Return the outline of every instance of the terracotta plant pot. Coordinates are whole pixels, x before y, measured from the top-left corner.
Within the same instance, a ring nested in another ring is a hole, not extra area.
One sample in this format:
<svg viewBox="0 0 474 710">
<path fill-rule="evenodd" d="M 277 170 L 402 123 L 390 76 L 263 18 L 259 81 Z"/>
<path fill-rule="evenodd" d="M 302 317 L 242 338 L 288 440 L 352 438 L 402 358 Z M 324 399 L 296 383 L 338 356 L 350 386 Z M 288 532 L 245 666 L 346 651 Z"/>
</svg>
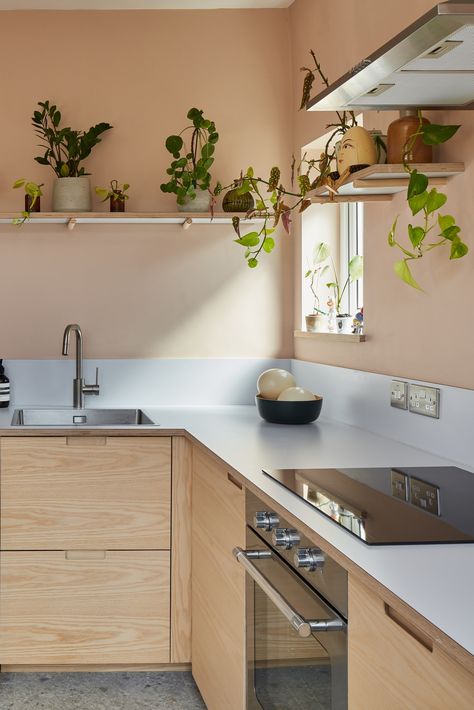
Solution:
<svg viewBox="0 0 474 710">
<path fill-rule="evenodd" d="M 403 156 L 405 145 L 410 137 L 416 132 L 419 126 L 419 119 L 416 110 L 408 110 L 400 111 L 400 117 L 391 123 L 388 128 L 387 135 L 387 162 L 390 164 L 401 164 L 403 161 Z M 407 163 L 431 163 L 433 160 L 433 151 L 432 146 L 424 144 L 420 135 L 416 140 L 412 149 L 407 159 Z M 428 124 L 429 120 L 423 117 L 423 123 Z"/>
<path fill-rule="evenodd" d="M 55 181 L 53 189 L 53 211 L 58 212 L 87 212 L 91 211 L 91 204 L 90 181 L 88 176 L 80 177 L 65 177 L 59 178 Z"/>
<path fill-rule="evenodd" d="M 318 314 L 310 314 L 305 316 L 306 328 L 307 332 L 325 332 L 327 324 L 327 318 L 322 314 L 316 313 Z"/>
</svg>

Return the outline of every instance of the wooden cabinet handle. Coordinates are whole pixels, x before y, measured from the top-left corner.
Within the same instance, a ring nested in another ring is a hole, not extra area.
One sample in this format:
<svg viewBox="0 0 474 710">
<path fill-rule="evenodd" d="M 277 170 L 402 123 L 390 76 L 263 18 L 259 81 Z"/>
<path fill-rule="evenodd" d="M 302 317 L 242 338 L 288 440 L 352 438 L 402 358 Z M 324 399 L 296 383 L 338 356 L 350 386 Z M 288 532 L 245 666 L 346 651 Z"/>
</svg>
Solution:
<svg viewBox="0 0 474 710">
<path fill-rule="evenodd" d="M 228 473 L 227 476 L 229 482 L 230 482 L 239 489 L 242 490 L 243 486 L 242 485 L 232 474 Z"/>
<path fill-rule="evenodd" d="M 430 652 L 433 653 L 433 640 L 426 634 L 408 621 L 397 611 L 386 603 L 384 603 L 385 614 L 400 628 L 408 634 Z"/>
<path fill-rule="evenodd" d="M 66 436 L 66 444 L 69 446 L 73 446 L 78 447 L 82 446 L 86 447 L 97 446 L 105 446 L 107 443 L 107 437 L 101 436 L 96 436 L 79 435 L 75 436 Z"/>
<path fill-rule="evenodd" d="M 106 550 L 66 550 L 65 553 L 65 559 L 71 561 L 81 561 L 102 560 L 106 559 Z"/>
</svg>

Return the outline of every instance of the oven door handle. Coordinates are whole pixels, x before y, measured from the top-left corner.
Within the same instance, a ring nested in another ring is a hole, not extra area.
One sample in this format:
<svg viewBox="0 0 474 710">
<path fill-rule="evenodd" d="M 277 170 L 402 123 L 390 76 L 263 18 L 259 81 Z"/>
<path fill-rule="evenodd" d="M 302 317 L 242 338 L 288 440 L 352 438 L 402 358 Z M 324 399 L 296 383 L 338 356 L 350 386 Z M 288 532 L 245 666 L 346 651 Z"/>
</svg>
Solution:
<svg viewBox="0 0 474 710">
<path fill-rule="evenodd" d="M 301 616 L 284 598 L 278 591 L 248 558 L 272 558 L 271 552 L 246 551 L 236 546 L 233 551 L 233 555 L 259 587 L 281 612 L 301 637 L 309 637 L 313 632 L 332 631 L 340 631 L 346 629 L 346 623 L 342 618 L 313 620 L 308 620 Z"/>
</svg>

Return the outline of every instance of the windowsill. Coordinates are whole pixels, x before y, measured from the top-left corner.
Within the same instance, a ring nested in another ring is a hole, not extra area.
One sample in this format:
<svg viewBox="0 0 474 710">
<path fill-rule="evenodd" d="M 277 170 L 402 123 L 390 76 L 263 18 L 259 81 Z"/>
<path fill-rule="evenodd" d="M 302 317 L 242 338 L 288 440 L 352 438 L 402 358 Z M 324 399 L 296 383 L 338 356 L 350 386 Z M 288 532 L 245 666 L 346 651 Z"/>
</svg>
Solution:
<svg viewBox="0 0 474 710">
<path fill-rule="evenodd" d="M 294 338 L 302 338 L 318 340 L 329 340 L 334 341 L 358 343 L 366 341 L 366 334 L 343 334 L 324 332 L 311 332 L 299 330 L 294 330 Z"/>
</svg>

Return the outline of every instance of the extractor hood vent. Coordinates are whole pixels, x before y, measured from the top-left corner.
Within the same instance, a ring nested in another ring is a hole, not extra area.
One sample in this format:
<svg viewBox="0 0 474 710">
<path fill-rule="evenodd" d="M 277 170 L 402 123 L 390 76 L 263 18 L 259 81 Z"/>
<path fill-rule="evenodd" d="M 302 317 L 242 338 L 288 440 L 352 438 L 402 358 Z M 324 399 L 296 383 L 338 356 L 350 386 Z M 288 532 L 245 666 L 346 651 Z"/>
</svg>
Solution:
<svg viewBox="0 0 474 710">
<path fill-rule="evenodd" d="M 474 109 L 474 0 L 463 3 L 446 2 L 439 4 L 381 48 L 358 64 L 340 79 L 309 102 L 308 110 L 324 111 L 345 109 L 350 110 L 385 110 L 405 108 L 453 108 Z"/>
</svg>

